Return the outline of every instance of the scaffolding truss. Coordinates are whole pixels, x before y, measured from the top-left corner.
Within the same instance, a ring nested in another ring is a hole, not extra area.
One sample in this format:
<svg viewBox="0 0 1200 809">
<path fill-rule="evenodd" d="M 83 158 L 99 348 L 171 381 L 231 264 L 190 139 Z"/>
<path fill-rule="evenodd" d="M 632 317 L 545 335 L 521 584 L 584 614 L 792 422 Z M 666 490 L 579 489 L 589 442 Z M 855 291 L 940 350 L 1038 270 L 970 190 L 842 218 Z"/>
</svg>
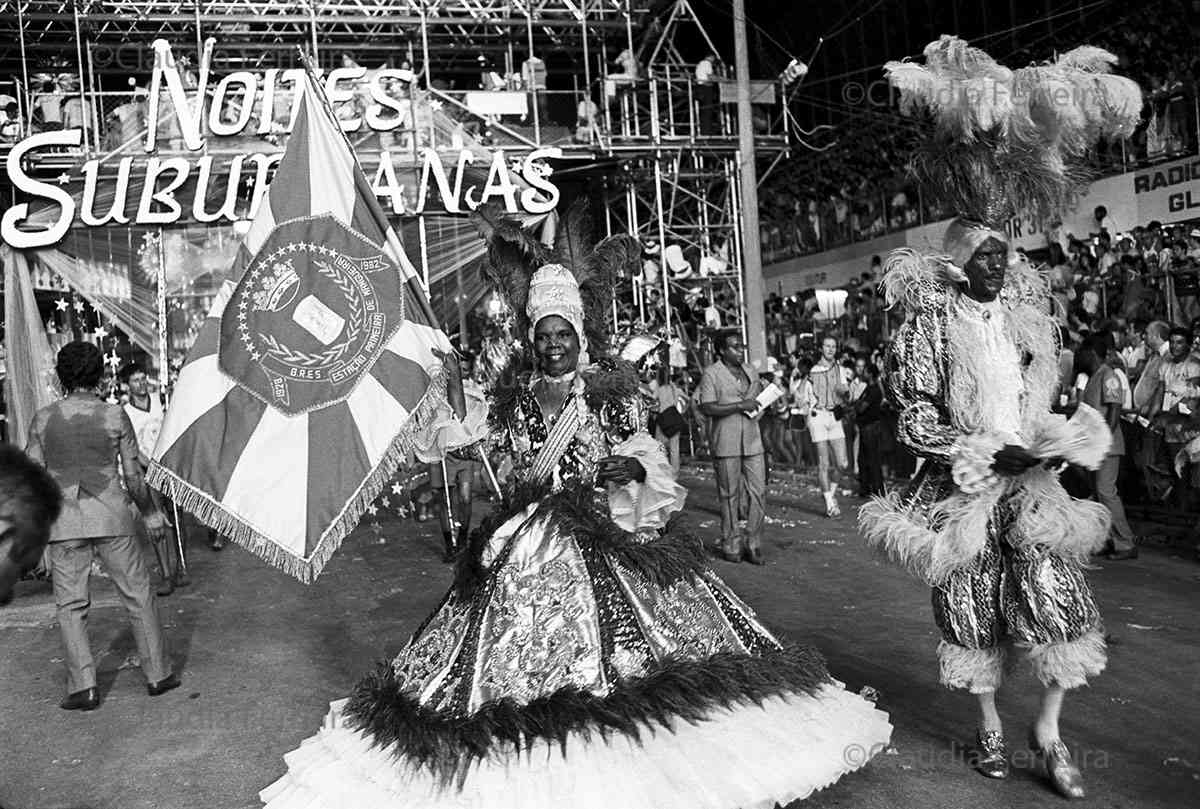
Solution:
<svg viewBox="0 0 1200 809">
<path fill-rule="evenodd" d="M 178 58 L 194 52 L 193 69 L 210 38 L 217 40 L 210 65 L 214 75 L 298 66 L 297 45 L 312 50 L 326 69 L 340 65 L 343 53 L 361 65 L 410 63 L 424 92 L 495 146 L 516 155 L 549 145 L 563 149 L 561 172 L 585 179 L 605 202 L 604 227 L 610 232 L 630 232 L 658 249 L 658 271 L 634 280 L 627 291 L 643 327 L 651 320 L 655 296 L 679 303 L 704 298 L 721 325 L 743 325 L 746 302 L 742 292 L 742 239 L 760 236 L 741 232 L 736 114 L 716 82 L 697 82 L 696 62 L 717 49 L 688 0 L 301 0 L 7 0 L 0 3 L 0 36 L 11 46 L 0 50 L 0 85 L 16 89 L 27 129 L 37 94 L 51 77 L 74 76 L 64 94 L 79 98 L 86 130 L 80 160 L 105 153 L 100 132 L 111 109 L 130 98 L 129 76 L 147 76 L 153 65 L 153 40 L 167 39 Z M 507 75 L 520 72 L 519 60 L 532 54 L 572 64 L 574 89 L 556 88 L 561 108 L 581 108 L 574 126 L 548 124 L 530 93 L 531 120 L 518 123 L 473 111 L 460 87 L 479 77 L 480 57 Z M 756 105 L 756 157 L 769 162 L 788 150 L 786 108 L 775 103 Z M 626 50 L 641 63 L 631 72 L 615 65 Z M 679 335 L 670 307 L 660 307 L 668 333 Z M 59 152 L 46 170 L 60 173 L 70 155 Z"/>
</svg>

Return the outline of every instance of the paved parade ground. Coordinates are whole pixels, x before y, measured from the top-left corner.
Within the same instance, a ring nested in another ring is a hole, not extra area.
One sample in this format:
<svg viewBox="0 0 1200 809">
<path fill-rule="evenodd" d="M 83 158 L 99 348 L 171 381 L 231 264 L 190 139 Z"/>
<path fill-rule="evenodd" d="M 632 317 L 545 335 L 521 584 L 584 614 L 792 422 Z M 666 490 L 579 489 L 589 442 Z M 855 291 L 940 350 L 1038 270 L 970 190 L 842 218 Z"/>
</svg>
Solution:
<svg viewBox="0 0 1200 809">
<path fill-rule="evenodd" d="M 134 644 L 115 594 L 107 580 L 95 578 L 90 628 L 104 704 L 91 714 L 59 710 L 65 674 L 49 584 L 25 582 L 12 606 L 0 609 L 0 802 L 2 809 L 248 809 L 258 806 L 256 791 L 284 773 L 282 756 L 316 730 L 330 701 L 341 697 L 377 660 L 395 653 L 449 585 L 450 569 L 441 563 L 434 523 L 392 523 L 382 542 L 365 529 L 350 538 L 315 585 L 304 586 L 233 546 L 214 554 L 196 530 L 191 553 L 192 584 L 160 602 L 170 647 L 184 687 L 156 699 L 147 698 L 141 673 L 133 668 Z M 826 655 L 832 672 L 855 690 L 870 686 L 896 726 L 892 746 L 864 769 L 803 803 L 804 807 L 901 807 L 947 809 L 1052 806 L 1064 803 L 1029 772 L 1024 740 L 1036 705 L 1036 685 L 1026 669 L 1019 670 L 1001 701 L 1016 770 L 1008 782 L 987 781 L 963 765 L 961 744 L 973 735 L 973 700 L 936 685 L 936 639 L 926 587 L 867 552 L 856 532 L 852 507 L 835 522 L 817 514 L 821 499 L 814 486 L 792 479 L 770 487 L 765 568 L 715 561 L 717 570 L 780 634 L 817 645 Z M 1091 580 L 1106 619 L 1111 644 L 1109 671 L 1091 687 L 1067 696 L 1063 734 L 1083 768 L 1090 808 L 1196 807 L 1200 783 L 1200 565 L 1180 552 L 1151 547 L 1136 562 L 1098 563 Z M 692 490 L 686 517 L 709 544 L 716 541 L 718 520 L 711 477 L 702 471 L 684 478 Z"/>
</svg>

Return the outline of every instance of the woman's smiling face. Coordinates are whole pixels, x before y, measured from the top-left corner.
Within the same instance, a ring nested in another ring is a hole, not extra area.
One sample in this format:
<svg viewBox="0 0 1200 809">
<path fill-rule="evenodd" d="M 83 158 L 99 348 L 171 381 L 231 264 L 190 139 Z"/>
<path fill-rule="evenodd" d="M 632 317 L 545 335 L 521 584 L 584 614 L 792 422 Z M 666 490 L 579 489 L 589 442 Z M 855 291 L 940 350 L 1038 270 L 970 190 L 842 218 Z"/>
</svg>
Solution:
<svg viewBox="0 0 1200 809">
<path fill-rule="evenodd" d="M 559 376 L 576 370 L 580 351 L 580 342 L 573 326 L 565 319 L 556 315 L 548 315 L 537 322 L 534 331 L 534 352 L 538 359 L 542 372 L 549 376 Z"/>
</svg>

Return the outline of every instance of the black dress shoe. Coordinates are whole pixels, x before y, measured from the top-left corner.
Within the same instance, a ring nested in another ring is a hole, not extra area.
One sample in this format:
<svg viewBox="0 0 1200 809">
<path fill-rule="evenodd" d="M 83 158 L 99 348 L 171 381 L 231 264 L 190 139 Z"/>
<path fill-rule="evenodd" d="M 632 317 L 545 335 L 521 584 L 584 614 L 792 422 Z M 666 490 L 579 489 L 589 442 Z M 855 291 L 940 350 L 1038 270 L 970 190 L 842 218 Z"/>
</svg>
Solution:
<svg viewBox="0 0 1200 809">
<path fill-rule="evenodd" d="M 172 579 L 166 577 L 158 586 L 156 590 L 156 595 L 160 597 L 165 597 L 171 595 L 174 591 L 175 585 Z"/>
<path fill-rule="evenodd" d="M 737 552 L 730 552 L 722 549 L 718 551 L 720 557 L 729 562 L 738 563 L 742 560 L 742 554 Z"/>
<path fill-rule="evenodd" d="M 156 683 L 148 683 L 147 688 L 148 694 L 153 697 L 163 694 L 180 686 L 181 682 L 177 674 L 173 673 Z"/>
<path fill-rule="evenodd" d="M 748 562 L 755 565 L 761 566 L 765 564 L 765 562 L 760 549 L 754 548 L 747 548 L 744 553 L 744 559 Z"/>
<path fill-rule="evenodd" d="M 100 705 L 100 700 L 97 688 L 92 687 L 87 689 L 69 694 L 60 704 L 61 708 L 67 710 L 75 710 L 90 711 L 95 709 Z"/>
</svg>

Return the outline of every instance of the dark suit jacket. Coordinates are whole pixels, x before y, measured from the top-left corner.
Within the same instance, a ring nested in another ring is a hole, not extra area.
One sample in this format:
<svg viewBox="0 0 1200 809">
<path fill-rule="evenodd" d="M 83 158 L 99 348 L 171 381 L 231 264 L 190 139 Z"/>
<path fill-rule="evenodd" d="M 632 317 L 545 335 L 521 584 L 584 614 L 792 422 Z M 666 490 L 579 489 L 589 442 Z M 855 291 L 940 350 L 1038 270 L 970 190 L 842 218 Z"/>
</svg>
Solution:
<svg viewBox="0 0 1200 809">
<path fill-rule="evenodd" d="M 75 393 L 36 412 L 31 425 L 27 453 L 34 459 L 44 464 L 63 492 L 62 511 L 52 531 L 51 541 L 136 534 L 136 518 L 131 506 L 131 497 L 147 513 L 153 509 L 142 473 L 136 436 L 128 416 L 119 405 L 109 404 L 90 393 Z"/>
</svg>

